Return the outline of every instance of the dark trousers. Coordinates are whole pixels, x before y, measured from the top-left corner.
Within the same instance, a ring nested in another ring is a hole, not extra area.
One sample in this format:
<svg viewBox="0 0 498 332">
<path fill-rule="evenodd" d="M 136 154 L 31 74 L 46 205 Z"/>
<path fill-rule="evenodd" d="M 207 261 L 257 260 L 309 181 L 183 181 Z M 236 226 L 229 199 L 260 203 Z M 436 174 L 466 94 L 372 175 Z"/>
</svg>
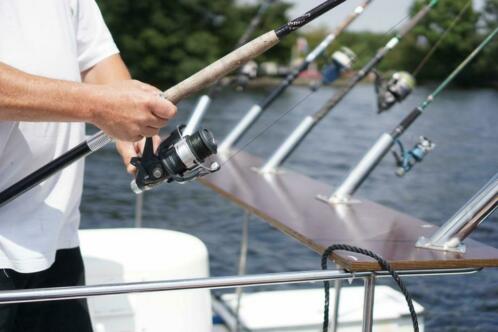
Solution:
<svg viewBox="0 0 498 332">
<path fill-rule="evenodd" d="M 0 332 L 92 332 L 91 323 L 86 300 L 67 300 L 63 301 L 57 301 L 15 304 L 0 304 Z M 15 290 L 41 288 L 62 287 L 84 285 L 85 281 L 83 260 L 79 248 L 61 250 L 57 251 L 55 263 L 47 270 L 35 273 L 24 274 L 9 270 L 0 270 L 0 290 Z"/>
</svg>

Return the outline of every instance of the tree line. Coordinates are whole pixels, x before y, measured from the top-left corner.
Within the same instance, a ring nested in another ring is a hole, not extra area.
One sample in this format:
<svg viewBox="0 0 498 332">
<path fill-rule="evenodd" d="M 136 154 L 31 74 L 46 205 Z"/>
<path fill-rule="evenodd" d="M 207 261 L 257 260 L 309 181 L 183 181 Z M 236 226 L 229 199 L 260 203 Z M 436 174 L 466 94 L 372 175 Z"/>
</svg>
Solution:
<svg viewBox="0 0 498 332">
<path fill-rule="evenodd" d="M 231 50 L 256 12 L 258 6 L 246 4 L 242 5 L 233 0 L 143 0 L 139 1 L 125 0 L 98 0 L 99 5 L 126 62 L 136 78 L 164 87 L 180 81 Z M 471 6 L 443 41 L 417 77 L 418 81 L 437 81 L 442 79 L 470 53 L 488 33 L 498 25 L 498 0 L 486 0 L 483 8 L 478 12 Z M 429 14 L 382 63 L 379 69 L 383 71 L 392 70 L 413 71 L 469 0 L 441 1 Z M 498 40 L 496 40 L 458 77 L 457 84 L 469 86 L 498 86 Z M 348 46 L 359 56 L 355 66 L 360 67 L 370 59 L 378 48 L 382 47 L 392 35 L 368 32 L 344 32 L 328 52 L 328 57 L 341 46 Z M 307 38 L 312 48 L 330 31 L 323 28 L 290 36 L 274 49 L 257 60 L 287 63 L 290 59 L 292 46 L 299 35 Z M 283 1 L 276 4 L 269 10 L 256 34 L 260 34 L 285 23 L 289 18 L 287 14 L 290 4 Z M 415 0 L 409 14 L 414 15 L 427 1 Z M 327 56 L 319 60 L 321 64 L 327 61 Z"/>
</svg>

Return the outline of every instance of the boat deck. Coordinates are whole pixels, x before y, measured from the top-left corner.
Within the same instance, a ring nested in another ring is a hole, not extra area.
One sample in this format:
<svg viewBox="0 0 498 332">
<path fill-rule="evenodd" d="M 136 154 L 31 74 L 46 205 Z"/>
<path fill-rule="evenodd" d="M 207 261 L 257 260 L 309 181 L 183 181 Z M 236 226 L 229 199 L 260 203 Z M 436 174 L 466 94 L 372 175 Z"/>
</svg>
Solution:
<svg viewBox="0 0 498 332">
<path fill-rule="evenodd" d="M 274 227 L 320 254 L 331 244 L 348 244 L 372 250 L 389 261 L 396 270 L 418 270 L 466 268 L 498 267 L 498 250 L 492 247 L 470 239 L 465 240 L 467 250 L 465 254 L 438 251 L 416 248 L 415 243 L 420 236 L 429 236 L 436 230 L 437 226 L 375 203 L 364 200 L 353 204 L 332 206 L 317 199 L 317 194 L 328 195 L 334 191 L 331 187 L 303 175 L 288 170 L 276 175 L 261 175 L 253 170 L 262 165 L 262 160 L 245 152 L 240 152 L 218 172 L 200 180 L 203 184 L 269 223 Z M 378 271 L 380 267 L 377 262 L 366 256 L 338 251 L 331 256 L 335 262 L 348 271 Z"/>
</svg>

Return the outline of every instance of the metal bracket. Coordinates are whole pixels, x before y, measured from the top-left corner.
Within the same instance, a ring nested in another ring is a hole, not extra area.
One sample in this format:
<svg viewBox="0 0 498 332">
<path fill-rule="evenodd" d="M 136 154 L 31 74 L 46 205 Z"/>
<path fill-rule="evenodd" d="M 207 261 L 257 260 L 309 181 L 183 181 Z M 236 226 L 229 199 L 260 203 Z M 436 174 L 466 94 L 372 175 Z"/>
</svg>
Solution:
<svg viewBox="0 0 498 332">
<path fill-rule="evenodd" d="M 463 254 L 466 252 L 466 247 L 461 241 L 456 238 L 454 238 L 447 242 L 442 246 L 434 243 L 428 238 L 424 237 L 420 237 L 416 243 L 416 247 L 426 249 L 443 251 L 460 253 Z"/>
</svg>

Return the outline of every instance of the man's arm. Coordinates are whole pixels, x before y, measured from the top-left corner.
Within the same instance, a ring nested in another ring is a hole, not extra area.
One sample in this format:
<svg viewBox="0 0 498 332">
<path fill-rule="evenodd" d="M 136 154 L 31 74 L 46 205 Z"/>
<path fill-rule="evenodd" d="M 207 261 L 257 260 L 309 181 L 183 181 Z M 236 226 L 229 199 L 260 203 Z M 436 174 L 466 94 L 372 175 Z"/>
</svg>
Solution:
<svg viewBox="0 0 498 332">
<path fill-rule="evenodd" d="M 0 62 L 0 121 L 87 122 L 95 125 L 114 138 L 130 141 L 136 141 L 145 136 L 154 136 L 176 112 L 176 107 L 169 102 L 158 97 L 156 90 L 148 85 L 135 81 L 130 80 L 108 85 L 96 85 L 97 81 L 101 80 L 105 83 L 104 75 L 109 75 L 108 80 L 118 81 L 117 77 L 124 77 L 125 73 L 128 80 L 129 76 L 123 63 L 121 69 L 117 64 L 121 61 L 119 56 L 115 55 L 108 58 L 84 74 L 86 83 L 80 83 L 49 79 L 25 73 Z M 109 70 L 108 62 L 116 70 Z"/>
<path fill-rule="evenodd" d="M 89 70 L 82 74 L 83 81 L 87 83 L 98 84 L 115 84 L 119 82 L 128 81 L 132 78 L 126 66 L 119 55 L 114 55 L 100 62 Z M 134 174 L 136 170 L 134 166 L 130 164 L 131 159 L 142 153 L 144 141 L 132 143 L 130 142 L 117 140 L 116 143 L 116 147 L 122 158 L 127 170 L 130 174 Z M 140 88 L 147 92 L 148 92 L 158 95 L 161 91 L 154 87 L 146 84 L 141 83 Z M 160 137 L 154 134 L 153 138 L 156 146 L 160 144 Z"/>
</svg>

